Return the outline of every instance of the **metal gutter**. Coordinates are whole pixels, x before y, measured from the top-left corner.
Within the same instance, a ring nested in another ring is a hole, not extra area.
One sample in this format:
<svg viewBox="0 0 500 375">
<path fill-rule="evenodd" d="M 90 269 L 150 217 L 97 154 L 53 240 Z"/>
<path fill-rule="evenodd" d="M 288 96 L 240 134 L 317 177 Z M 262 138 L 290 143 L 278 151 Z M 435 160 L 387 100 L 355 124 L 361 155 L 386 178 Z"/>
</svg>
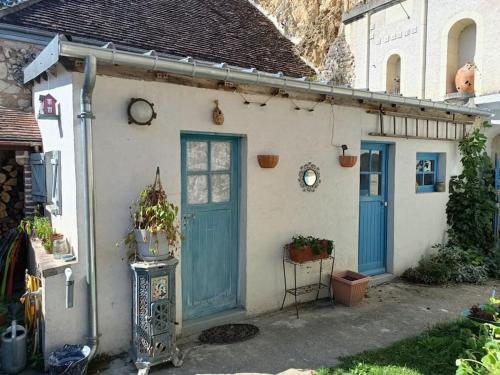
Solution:
<svg viewBox="0 0 500 375">
<path fill-rule="evenodd" d="M 426 90 L 426 78 L 427 74 L 426 70 L 427 58 L 427 39 L 428 17 L 428 0 L 423 0 L 422 11 L 422 22 L 421 26 L 422 30 L 421 47 L 421 88 L 420 97 L 425 100 Z"/>
<path fill-rule="evenodd" d="M 363 17 L 367 13 L 375 13 L 382 10 L 404 1 L 406 0 L 370 0 L 366 3 L 362 4 L 356 6 L 350 10 L 344 13 L 342 17 L 342 22 L 345 24 L 353 22 Z"/>
<path fill-rule="evenodd" d="M 324 83 L 308 81 L 304 79 L 293 78 L 285 76 L 281 73 L 273 74 L 260 72 L 253 69 L 239 69 L 230 67 L 224 64 L 209 65 L 188 59 L 176 59 L 160 57 L 152 51 L 142 54 L 102 47 L 91 46 L 63 40 L 58 35 L 47 47 L 31 64 L 24 69 L 24 81 L 28 82 L 36 78 L 56 63 L 62 57 L 84 59 L 90 55 L 95 56 L 98 63 L 125 66 L 147 70 L 156 71 L 212 80 L 233 82 L 233 83 L 268 87 L 356 100 L 372 101 L 378 104 L 398 105 L 424 109 L 430 109 L 473 116 L 491 117 L 490 112 L 474 108 L 453 105 L 445 103 L 391 95 L 328 85 Z"/>
</svg>

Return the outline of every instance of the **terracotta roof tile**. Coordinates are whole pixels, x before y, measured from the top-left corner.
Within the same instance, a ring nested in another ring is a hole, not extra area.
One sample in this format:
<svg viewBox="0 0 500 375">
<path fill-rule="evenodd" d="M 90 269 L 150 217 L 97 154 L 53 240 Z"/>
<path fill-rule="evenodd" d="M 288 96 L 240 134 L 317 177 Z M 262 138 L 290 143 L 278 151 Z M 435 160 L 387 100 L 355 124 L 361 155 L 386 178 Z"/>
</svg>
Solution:
<svg viewBox="0 0 500 375">
<path fill-rule="evenodd" d="M 315 72 L 294 53 L 294 45 L 280 33 L 268 19 L 246 0 L 98 0 L 42 0 L 42 1 L 3 18 L 3 22 L 112 43 L 119 45 L 140 48 L 183 57 L 190 56 L 197 59 L 218 63 L 222 62 L 245 68 L 253 67 L 259 70 L 274 73 L 280 71 L 293 77 L 310 76 Z"/>
<path fill-rule="evenodd" d="M 29 145 L 33 143 L 41 143 L 42 141 L 38 125 L 33 113 L 27 112 L 18 109 L 0 108 L 0 143 L 4 144 L 18 144 L 25 143 Z"/>
</svg>

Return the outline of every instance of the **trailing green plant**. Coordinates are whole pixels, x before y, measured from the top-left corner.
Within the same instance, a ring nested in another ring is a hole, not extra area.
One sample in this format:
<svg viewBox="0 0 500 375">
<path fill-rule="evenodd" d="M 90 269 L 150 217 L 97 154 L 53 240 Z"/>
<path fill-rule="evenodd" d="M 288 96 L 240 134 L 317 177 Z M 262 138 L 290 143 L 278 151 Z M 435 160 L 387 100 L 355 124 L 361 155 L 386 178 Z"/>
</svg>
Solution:
<svg viewBox="0 0 500 375">
<path fill-rule="evenodd" d="M 433 246 L 436 251 L 432 254 L 423 257 L 419 262 L 417 266 L 407 269 L 402 276 L 409 281 L 427 284 L 470 283 L 483 283 L 487 278 L 488 273 L 483 257 L 479 255 L 473 250 L 465 250 L 453 244 L 438 244 Z"/>
<path fill-rule="evenodd" d="M 330 256 L 334 248 L 334 244 L 332 240 L 322 239 L 311 236 L 306 236 L 298 235 L 293 237 L 291 245 L 295 247 L 295 248 L 299 250 L 309 246 L 311 247 L 314 255 L 320 255 L 325 250 Z"/>
<path fill-rule="evenodd" d="M 155 183 L 146 187 L 140 194 L 137 200 L 131 208 L 131 213 L 133 224 L 133 228 L 126 237 L 125 242 L 128 245 L 135 245 L 134 229 L 142 229 L 150 231 L 153 234 L 158 234 L 165 233 L 170 245 L 176 245 L 181 238 L 181 234 L 177 220 L 179 209 L 176 205 L 168 201 L 166 192 L 162 189 L 158 174 Z"/>
<path fill-rule="evenodd" d="M 471 339 L 469 349 L 464 353 L 464 357 L 456 360 L 457 369 L 456 372 L 457 375 L 481 375 L 500 374 L 500 328 L 491 324 L 483 324 L 479 335 Z"/>
<path fill-rule="evenodd" d="M 459 148 L 461 155 L 462 172 L 457 176 L 453 176 L 450 181 L 450 191 L 449 200 L 446 208 L 449 238 L 451 243 L 466 249 L 474 249 L 481 255 L 488 256 L 492 255 L 494 244 L 493 221 L 496 210 L 496 195 L 494 187 L 494 179 L 492 162 L 486 152 L 487 137 L 482 133 L 482 128 L 476 127 L 468 136 L 459 142 Z M 482 127 L 490 127 L 489 123 L 485 122 Z"/>
<path fill-rule="evenodd" d="M 47 217 L 41 216 L 30 216 L 32 217 L 27 217 L 21 220 L 18 228 L 29 236 L 33 236 L 40 239 L 45 249 L 48 253 L 52 253 L 53 245 L 53 236 L 56 232 L 52 227 L 50 221 Z"/>
</svg>

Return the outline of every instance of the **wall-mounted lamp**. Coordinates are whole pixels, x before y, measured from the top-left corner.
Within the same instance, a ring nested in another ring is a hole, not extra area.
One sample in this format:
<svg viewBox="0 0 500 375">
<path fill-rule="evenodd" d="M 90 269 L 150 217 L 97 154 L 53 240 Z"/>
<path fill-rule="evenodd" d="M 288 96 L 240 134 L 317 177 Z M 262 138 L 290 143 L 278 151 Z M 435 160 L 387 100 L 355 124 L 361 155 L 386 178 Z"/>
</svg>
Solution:
<svg viewBox="0 0 500 375">
<path fill-rule="evenodd" d="M 128 124 L 147 125 L 151 125 L 152 120 L 156 118 L 157 115 L 153 107 L 155 105 L 142 98 L 131 98 L 130 102 L 127 109 L 128 117 Z"/>
</svg>

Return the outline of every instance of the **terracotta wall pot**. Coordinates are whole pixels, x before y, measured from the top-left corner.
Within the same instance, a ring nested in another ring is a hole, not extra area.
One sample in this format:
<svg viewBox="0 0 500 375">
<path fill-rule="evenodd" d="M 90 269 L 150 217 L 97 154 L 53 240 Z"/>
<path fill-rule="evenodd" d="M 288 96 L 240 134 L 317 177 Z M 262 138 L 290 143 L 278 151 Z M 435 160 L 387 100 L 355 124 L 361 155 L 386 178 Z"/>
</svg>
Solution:
<svg viewBox="0 0 500 375">
<path fill-rule="evenodd" d="M 257 156 L 258 162 L 261 168 L 274 168 L 277 166 L 279 159 L 279 155 L 259 155 Z"/>
<path fill-rule="evenodd" d="M 346 167 L 349 168 L 354 166 L 357 162 L 357 156 L 339 156 L 339 160 L 342 167 Z"/>
<path fill-rule="evenodd" d="M 315 255 L 311 246 L 306 246 L 299 248 L 297 248 L 290 244 L 288 247 L 290 260 L 297 263 L 302 263 L 310 261 L 328 258 L 328 253 L 326 249 L 326 245 L 324 246 L 319 255 Z"/>
<path fill-rule="evenodd" d="M 473 64 L 467 63 L 457 71 L 455 78 L 455 83 L 457 91 L 460 93 L 474 94 L 475 67 Z"/>
<path fill-rule="evenodd" d="M 352 306 L 361 302 L 367 289 L 370 278 L 363 274 L 347 270 L 347 271 L 336 272 L 332 275 L 331 282 L 332 291 L 335 301 L 347 306 Z"/>
</svg>

